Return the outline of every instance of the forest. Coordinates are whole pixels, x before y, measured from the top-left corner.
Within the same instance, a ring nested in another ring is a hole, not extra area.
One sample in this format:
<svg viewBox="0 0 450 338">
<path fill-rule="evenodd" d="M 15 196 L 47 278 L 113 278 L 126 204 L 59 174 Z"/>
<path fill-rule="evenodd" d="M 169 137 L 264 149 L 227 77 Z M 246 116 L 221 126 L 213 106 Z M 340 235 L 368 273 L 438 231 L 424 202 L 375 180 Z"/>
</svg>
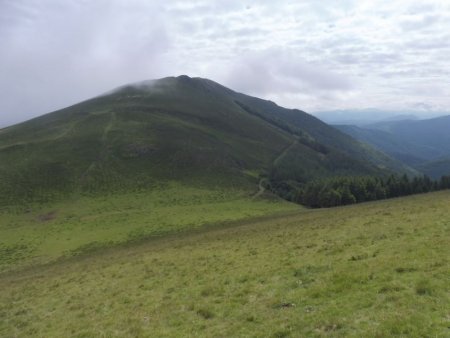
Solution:
<svg viewBox="0 0 450 338">
<path fill-rule="evenodd" d="M 270 181 L 266 187 L 280 196 L 288 200 L 313 208 L 321 208 L 338 206 L 410 195 L 424 193 L 446 189 L 450 189 L 450 176 L 442 176 L 440 180 L 433 180 L 426 176 L 417 176 L 410 179 L 406 174 L 401 176 L 395 175 L 391 175 L 386 178 L 371 176 L 357 176 L 333 177 L 310 181 L 300 186 L 295 182 L 278 182 Z"/>
</svg>

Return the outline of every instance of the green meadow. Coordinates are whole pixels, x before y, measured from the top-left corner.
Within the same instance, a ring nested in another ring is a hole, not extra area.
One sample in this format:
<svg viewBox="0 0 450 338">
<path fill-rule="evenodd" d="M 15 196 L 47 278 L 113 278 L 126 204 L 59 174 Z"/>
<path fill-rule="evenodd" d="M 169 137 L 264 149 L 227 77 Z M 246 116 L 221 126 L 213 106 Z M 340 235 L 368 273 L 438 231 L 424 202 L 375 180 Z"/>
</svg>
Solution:
<svg viewBox="0 0 450 338">
<path fill-rule="evenodd" d="M 30 204 L 26 206 L 5 208 L 0 213 L 0 272 L 20 267 L 45 263 L 64 257 L 70 257 L 112 246 L 194 229 L 207 224 L 212 225 L 292 210 L 298 210 L 302 207 L 268 195 L 263 198 L 254 198 L 255 191 L 241 189 L 205 188 L 189 186 L 174 182 L 167 182 L 146 192 L 138 193 L 113 194 L 100 197 L 83 197 L 57 203 L 37 204 Z"/>
<path fill-rule="evenodd" d="M 277 200 L 253 198 L 246 193 L 228 195 L 219 191 L 206 193 L 185 188 L 181 196 L 168 190 L 167 194 L 160 191 L 150 196 L 123 196 L 93 201 L 87 199 L 40 209 L 3 211 L 1 218 L 2 267 L 10 271 L 0 274 L 0 336 L 5 337 L 393 337 L 450 337 L 450 192 L 446 191 L 336 208 L 308 210 Z M 135 234 L 148 239 L 133 242 Z"/>
</svg>

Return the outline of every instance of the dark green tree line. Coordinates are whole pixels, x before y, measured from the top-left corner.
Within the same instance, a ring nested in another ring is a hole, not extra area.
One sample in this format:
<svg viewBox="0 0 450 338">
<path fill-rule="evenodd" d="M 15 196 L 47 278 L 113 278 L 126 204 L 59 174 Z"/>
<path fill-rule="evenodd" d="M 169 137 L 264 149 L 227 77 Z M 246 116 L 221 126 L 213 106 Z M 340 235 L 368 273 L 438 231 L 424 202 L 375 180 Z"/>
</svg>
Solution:
<svg viewBox="0 0 450 338">
<path fill-rule="evenodd" d="M 415 177 L 411 179 L 406 175 L 400 176 L 392 175 L 386 178 L 367 176 L 333 177 L 320 180 L 315 180 L 302 185 L 297 184 L 293 182 L 271 182 L 268 188 L 275 192 L 282 197 L 291 201 L 315 208 L 330 207 L 403 196 L 414 194 L 424 193 L 439 190 L 450 189 L 450 176 L 444 176 L 438 181 L 433 181 L 428 176 Z"/>
</svg>

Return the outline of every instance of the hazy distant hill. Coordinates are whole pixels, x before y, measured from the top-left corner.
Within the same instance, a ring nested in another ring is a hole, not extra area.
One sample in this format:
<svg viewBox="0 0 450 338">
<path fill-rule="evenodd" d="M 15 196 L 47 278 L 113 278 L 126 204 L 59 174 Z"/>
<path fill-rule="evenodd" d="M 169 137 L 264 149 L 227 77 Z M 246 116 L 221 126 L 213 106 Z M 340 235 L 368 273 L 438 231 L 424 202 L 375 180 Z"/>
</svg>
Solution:
<svg viewBox="0 0 450 338">
<path fill-rule="evenodd" d="M 25 200 L 47 200 L 75 194 L 89 194 L 144 190 L 165 181 L 175 180 L 197 185 L 257 186 L 258 176 L 274 173 L 281 180 L 307 181 L 317 177 L 336 175 L 381 174 L 396 171 L 408 171 L 407 167 L 379 152 L 358 142 L 312 116 L 298 110 L 283 109 L 272 102 L 237 93 L 210 80 L 180 76 L 125 86 L 104 95 L 5 129 L 0 130 L 0 204 L 18 203 Z"/>
<path fill-rule="evenodd" d="M 330 124 L 363 126 L 374 123 L 385 121 L 414 120 L 420 119 L 417 115 L 402 111 L 387 111 L 376 109 L 355 109 L 353 110 L 337 110 L 317 112 L 314 115 L 325 122 Z"/>
<path fill-rule="evenodd" d="M 433 177 L 445 175 L 450 173 L 442 160 L 443 158 L 450 157 L 450 116 L 443 116 L 437 118 L 422 120 L 386 121 L 368 125 L 364 127 L 351 126 L 345 125 L 336 125 L 335 127 L 357 139 L 372 145 L 379 149 L 409 165 L 414 166 L 428 174 L 432 173 Z"/>
<path fill-rule="evenodd" d="M 372 129 L 383 130 L 402 138 L 410 143 L 418 145 L 422 145 L 434 150 L 440 155 L 430 155 L 427 157 L 444 155 L 450 153 L 450 115 L 446 116 L 423 120 L 386 121 L 366 126 L 366 128 Z"/>
<path fill-rule="evenodd" d="M 420 171 L 429 176 L 436 179 L 444 175 L 450 175 L 450 157 L 448 158 L 434 161 L 426 162 L 422 164 L 417 167 Z"/>
<path fill-rule="evenodd" d="M 423 163 L 426 156 L 435 153 L 435 155 L 441 153 L 420 144 L 413 144 L 399 136 L 383 130 L 369 129 L 351 125 L 335 125 L 336 128 L 361 141 L 372 145 L 378 149 L 410 165 L 417 165 Z"/>
</svg>

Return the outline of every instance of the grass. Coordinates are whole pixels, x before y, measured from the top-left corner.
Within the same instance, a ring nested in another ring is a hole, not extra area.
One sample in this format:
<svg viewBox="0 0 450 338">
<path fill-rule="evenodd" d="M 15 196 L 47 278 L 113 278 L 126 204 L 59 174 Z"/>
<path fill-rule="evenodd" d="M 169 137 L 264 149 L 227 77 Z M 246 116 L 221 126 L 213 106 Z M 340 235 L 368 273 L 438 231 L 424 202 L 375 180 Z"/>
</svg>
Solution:
<svg viewBox="0 0 450 338">
<path fill-rule="evenodd" d="M 114 195 L 102 197 L 85 197 L 53 204 L 33 205 L 23 208 L 10 208 L 0 212 L 0 271 L 33 264 L 42 264 L 62 257 L 82 254 L 86 252 L 150 237 L 156 237 L 200 227 L 206 224 L 216 224 L 276 213 L 284 211 L 301 209 L 301 207 L 281 200 L 268 197 L 255 199 L 252 191 L 233 189 L 210 189 L 193 187 L 172 182 L 147 192 L 138 194 L 134 193 Z"/>
<path fill-rule="evenodd" d="M 393 336 L 416 337 L 448 337 L 450 333 L 450 218 L 448 211 L 450 192 L 446 191 L 336 208 L 302 211 L 226 225 L 179 233 L 148 241 L 97 251 L 44 265 L 3 273 L 0 277 L 0 336 L 11 337 L 246 337 L 389 337 Z"/>
</svg>

